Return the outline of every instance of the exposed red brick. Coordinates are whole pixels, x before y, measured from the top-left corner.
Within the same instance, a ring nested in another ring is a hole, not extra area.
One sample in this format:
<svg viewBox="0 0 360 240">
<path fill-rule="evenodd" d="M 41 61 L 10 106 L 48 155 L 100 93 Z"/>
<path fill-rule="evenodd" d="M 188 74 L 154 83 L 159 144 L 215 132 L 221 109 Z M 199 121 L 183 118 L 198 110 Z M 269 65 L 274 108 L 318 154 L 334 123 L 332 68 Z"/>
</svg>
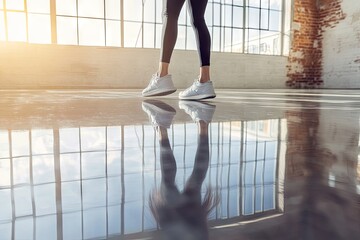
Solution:
<svg viewBox="0 0 360 240">
<path fill-rule="evenodd" d="M 288 80 L 286 84 L 288 87 L 299 88 L 312 88 L 321 86 L 323 84 L 322 73 L 322 45 L 323 33 L 326 28 L 334 27 L 340 21 L 346 17 L 342 10 L 341 5 L 342 0 L 321 0 L 317 1 L 311 0 L 294 0 L 294 10 L 293 23 L 299 25 L 299 30 L 294 30 L 292 44 L 288 61 Z"/>
</svg>

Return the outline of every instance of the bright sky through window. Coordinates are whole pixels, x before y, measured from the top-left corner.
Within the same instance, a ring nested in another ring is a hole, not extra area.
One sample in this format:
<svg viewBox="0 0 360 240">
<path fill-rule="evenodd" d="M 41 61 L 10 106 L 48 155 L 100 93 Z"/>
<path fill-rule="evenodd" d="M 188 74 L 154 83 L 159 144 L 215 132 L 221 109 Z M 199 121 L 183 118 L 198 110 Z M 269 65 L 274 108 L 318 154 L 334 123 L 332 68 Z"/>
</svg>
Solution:
<svg viewBox="0 0 360 240">
<path fill-rule="evenodd" d="M 134 48 L 160 48 L 162 27 L 162 1 L 151 0 L 21 0 L 0 0 L 0 41 L 11 41 L 50 44 L 127 47 Z M 205 16 L 212 39 L 212 51 L 278 55 L 287 54 L 289 45 L 291 0 L 209 0 Z M 185 3 L 179 18 L 178 39 L 175 49 L 196 50 L 196 42 Z"/>
</svg>

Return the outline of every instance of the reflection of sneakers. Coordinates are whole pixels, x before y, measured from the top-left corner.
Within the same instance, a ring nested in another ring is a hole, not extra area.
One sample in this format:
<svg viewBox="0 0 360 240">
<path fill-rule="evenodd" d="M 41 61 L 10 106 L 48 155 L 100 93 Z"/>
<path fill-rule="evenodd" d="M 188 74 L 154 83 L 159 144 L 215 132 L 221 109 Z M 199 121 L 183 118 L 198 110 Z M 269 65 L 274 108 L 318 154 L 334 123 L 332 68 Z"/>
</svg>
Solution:
<svg viewBox="0 0 360 240">
<path fill-rule="evenodd" d="M 161 101 L 157 100 L 146 100 L 142 102 L 142 109 L 148 114 L 149 118 L 149 119 L 153 125 L 155 127 L 159 126 L 169 128 L 175 115 L 176 115 L 176 111 L 174 108 L 167 104 Z"/>
<path fill-rule="evenodd" d="M 202 102 L 190 101 L 180 101 L 179 104 L 180 109 L 183 109 L 186 113 L 190 115 L 193 120 L 193 121 L 198 122 L 201 120 L 205 121 L 206 123 L 210 123 L 212 120 L 213 115 L 217 106 L 210 104 Z"/>
<path fill-rule="evenodd" d="M 171 75 L 167 75 L 163 77 L 159 77 L 159 75 L 158 74 L 154 74 L 151 79 L 150 82 L 146 88 L 142 91 L 142 95 L 145 97 L 156 96 L 161 96 L 170 94 L 176 91 L 172 80 L 172 76 Z"/>
<path fill-rule="evenodd" d="M 179 93 L 179 98 L 185 100 L 199 100 L 204 99 L 215 98 L 216 96 L 216 94 L 215 94 L 212 82 L 210 81 L 204 83 L 200 83 L 199 80 L 196 80 L 190 87 L 183 91 Z"/>
</svg>

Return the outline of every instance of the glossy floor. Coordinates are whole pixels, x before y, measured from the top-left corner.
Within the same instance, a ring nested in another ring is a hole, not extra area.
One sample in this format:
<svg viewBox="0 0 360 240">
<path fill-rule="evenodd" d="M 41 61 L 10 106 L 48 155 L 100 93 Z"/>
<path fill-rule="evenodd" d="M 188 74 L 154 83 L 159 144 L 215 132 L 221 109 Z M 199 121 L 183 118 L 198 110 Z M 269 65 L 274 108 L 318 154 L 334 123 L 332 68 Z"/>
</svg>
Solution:
<svg viewBox="0 0 360 240">
<path fill-rule="evenodd" d="M 218 98 L 206 102 L 178 101 L 176 94 L 165 97 L 146 99 L 139 97 L 137 91 L 1 91 L 0 108 L 0 239 L 32 239 L 36 240 L 65 239 L 73 240 L 88 239 L 331 239 L 360 239 L 360 163 L 359 158 L 360 112 L 360 91 L 279 91 L 275 90 L 233 91 L 228 90 L 218 91 Z"/>
</svg>

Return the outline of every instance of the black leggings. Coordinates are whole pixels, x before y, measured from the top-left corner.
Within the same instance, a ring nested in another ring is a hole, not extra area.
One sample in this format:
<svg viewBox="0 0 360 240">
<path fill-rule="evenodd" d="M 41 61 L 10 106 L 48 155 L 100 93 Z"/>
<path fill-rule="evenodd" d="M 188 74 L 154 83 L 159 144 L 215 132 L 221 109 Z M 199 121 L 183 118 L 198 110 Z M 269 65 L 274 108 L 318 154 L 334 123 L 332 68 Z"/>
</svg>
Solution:
<svg viewBox="0 0 360 240">
<path fill-rule="evenodd" d="M 185 1 L 186 0 L 163 0 L 163 30 L 162 39 L 161 58 L 161 62 L 170 63 L 171 56 L 176 43 L 178 28 L 178 21 L 179 15 Z M 188 0 L 189 12 L 197 43 L 198 50 L 199 56 L 201 62 L 201 66 L 210 66 L 210 54 L 211 40 L 209 32 L 204 19 L 205 11 L 208 1 L 209 0 Z"/>
</svg>

